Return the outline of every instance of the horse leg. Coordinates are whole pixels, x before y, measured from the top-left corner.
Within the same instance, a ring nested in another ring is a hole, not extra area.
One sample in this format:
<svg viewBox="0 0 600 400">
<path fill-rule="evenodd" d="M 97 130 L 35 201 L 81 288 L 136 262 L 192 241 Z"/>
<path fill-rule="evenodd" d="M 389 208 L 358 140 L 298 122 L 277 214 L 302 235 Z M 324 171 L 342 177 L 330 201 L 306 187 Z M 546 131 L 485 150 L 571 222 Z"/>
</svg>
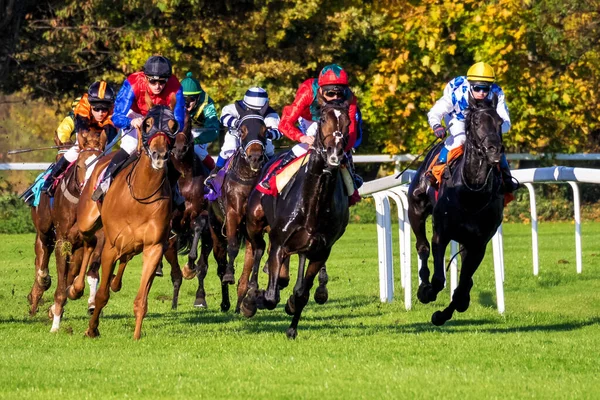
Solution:
<svg viewBox="0 0 600 400">
<path fill-rule="evenodd" d="M 168 246 L 164 254 L 165 258 L 171 267 L 171 279 L 173 286 L 172 309 L 175 310 L 177 309 L 179 293 L 183 278 L 177 255 L 177 240 L 176 239 L 168 241 Z"/>
<path fill-rule="evenodd" d="M 421 282 L 417 292 L 418 299 L 424 304 L 430 302 L 427 292 L 431 290 L 430 275 L 430 271 L 427 265 L 430 254 L 430 244 L 426 236 L 426 217 L 412 209 L 409 209 L 409 219 L 411 226 L 416 238 L 416 249 L 420 260 L 419 275 Z"/>
<path fill-rule="evenodd" d="M 83 294 L 85 287 L 85 279 L 87 267 L 92 257 L 94 249 L 94 245 L 86 241 L 84 244 L 83 256 L 80 267 L 79 272 L 75 278 L 72 284 L 68 286 L 66 290 L 68 298 L 72 300 L 79 299 Z"/>
<path fill-rule="evenodd" d="M 294 289 L 294 302 L 295 310 L 290 326 L 286 332 L 286 336 L 290 339 L 295 339 L 297 336 L 297 327 L 303 310 L 307 303 L 309 298 L 309 294 L 314 282 L 314 279 L 324 265 L 330 251 L 328 249 L 323 261 L 311 261 L 309 264 L 304 277 L 301 281 L 301 285 L 298 290 Z"/>
<path fill-rule="evenodd" d="M 279 273 L 278 284 L 279 290 L 286 288 L 289 284 L 290 280 L 289 269 L 289 265 L 290 257 L 288 256 L 283 260 Z"/>
<path fill-rule="evenodd" d="M 270 310 L 274 309 L 279 302 L 279 292 L 278 281 L 281 265 L 285 257 L 283 248 L 277 244 L 271 242 L 271 246 L 268 259 L 269 273 L 268 287 L 264 295 L 264 304 L 266 308 Z"/>
<path fill-rule="evenodd" d="M 239 252 L 240 244 L 238 237 L 238 228 L 241 221 L 235 214 L 229 213 L 226 219 L 227 245 L 227 249 L 228 261 L 225 273 L 221 281 L 228 284 L 235 284 L 235 272 L 234 263 Z"/>
<path fill-rule="evenodd" d="M 243 268 L 242 273 L 238 281 L 237 294 L 237 302 L 235 310 L 235 313 L 240 313 L 241 304 L 247 293 L 248 293 L 250 277 L 252 270 L 253 264 L 253 260 L 252 256 L 253 252 L 252 247 L 249 241 L 247 239 L 244 260 L 244 264 Z"/>
<path fill-rule="evenodd" d="M 66 291 L 67 293 L 67 273 L 68 275 L 67 267 L 68 261 L 66 252 L 59 248 L 56 253 L 57 283 L 57 284 L 54 296 L 54 304 L 50 307 L 48 315 L 53 321 L 50 332 L 57 332 L 59 329 L 61 320 L 64 310 L 64 306 L 67 299 Z"/>
<path fill-rule="evenodd" d="M 96 245 L 92 254 L 91 260 L 86 277 L 90 291 L 88 299 L 88 312 L 91 316 L 95 308 L 95 297 L 97 292 L 99 281 L 99 273 L 101 254 L 104 244 L 105 237 L 103 231 L 98 231 L 96 234 Z"/>
<path fill-rule="evenodd" d="M 202 230 L 201 235 L 202 238 L 201 243 L 201 249 L 199 261 L 195 268 L 198 273 L 197 275 L 198 283 L 198 287 L 195 298 L 194 307 L 207 308 L 206 295 L 204 285 L 204 280 L 208 271 L 208 258 L 212 248 L 213 247 L 212 240 L 208 226 L 205 225 Z"/>
<path fill-rule="evenodd" d="M 302 287 L 304 283 L 304 279 L 306 260 L 307 259 L 306 255 L 302 253 L 303 254 L 299 254 L 299 264 L 296 283 L 294 287 L 292 295 L 290 295 L 285 307 L 285 312 L 291 316 L 295 315 L 296 310 L 295 303 L 295 297 L 301 293 Z"/>
<path fill-rule="evenodd" d="M 163 247 L 162 243 L 160 243 L 144 248 L 143 253 L 143 263 L 142 274 L 139 291 L 134 301 L 134 312 L 136 319 L 134 334 L 134 339 L 138 341 L 141 337 L 141 331 L 143 319 L 147 313 L 148 301 L 148 295 L 152 285 L 155 275 L 156 269 L 163 255 Z"/>
<path fill-rule="evenodd" d="M 225 242 L 220 235 L 220 233 L 216 233 L 211 229 L 212 234 L 213 244 L 213 255 L 217 263 L 217 274 L 221 282 L 221 290 L 222 298 L 220 306 L 222 312 L 226 312 L 230 309 L 229 291 L 228 284 L 230 283 L 224 282 L 223 278 L 226 272 L 227 267 L 226 246 Z"/>
<path fill-rule="evenodd" d="M 48 265 L 50 256 L 53 250 L 53 246 L 50 244 L 51 240 L 50 236 L 40 232 L 38 232 L 36 236 L 35 247 L 36 258 L 35 259 L 35 279 L 31 290 L 28 296 L 28 300 L 30 304 L 30 314 L 31 316 L 35 315 L 38 310 L 39 302 L 43 294 L 51 285 L 51 278 L 49 274 Z"/>
<path fill-rule="evenodd" d="M 444 271 L 445 267 L 444 262 L 444 257 L 450 238 L 434 230 L 432 241 L 432 247 L 434 263 L 434 273 L 431 282 L 430 290 L 427 293 L 429 301 L 435 301 L 438 293 L 444 289 L 446 280 Z"/>
<path fill-rule="evenodd" d="M 240 310 L 245 317 L 249 318 L 255 315 L 258 307 L 264 307 L 264 293 L 258 294 L 258 272 L 260 264 L 266 245 L 262 233 L 262 226 L 255 226 L 253 222 L 249 220 L 247 227 L 249 238 L 248 244 L 252 252 L 252 271 L 249 283 L 248 284 L 249 289 L 246 295 L 242 300 L 240 306 Z M 246 255 L 245 262 L 248 262 L 248 252 Z"/>
<path fill-rule="evenodd" d="M 88 328 L 85 333 L 86 336 L 93 338 L 100 335 L 98 328 L 99 322 L 99 317 L 103 308 L 106 306 L 110 296 L 109 286 L 118 256 L 116 247 L 109 246 L 105 246 L 102 251 L 101 264 L 101 281 L 95 299 L 95 304 L 96 306 L 89 322 Z"/>
<path fill-rule="evenodd" d="M 327 291 L 328 275 L 326 269 L 326 264 L 321 269 L 318 274 L 318 279 L 319 285 L 316 290 L 314 295 L 314 299 L 316 303 L 321 305 L 326 303 L 328 299 L 328 289 Z"/>
<path fill-rule="evenodd" d="M 122 287 L 122 280 L 127 263 L 131 260 L 126 256 L 122 256 L 119 260 L 119 267 L 116 275 L 112 275 L 110 281 L 110 289 L 114 292 L 119 292 Z"/>
<path fill-rule="evenodd" d="M 468 308 L 470 304 L 470 292 L 473 285 L 472 277 L 479 266 L 484 257 L 486 244 L 478 246 L 472 246 L 468 247 L 463 245 L 461 269 L 458 284 L 452 296 L 452 300 L 447 308 L 442 311 L 436 311 L 432 316 L 432 324 L 439 326 L 443 325 L 447 320 L 451 319 L 454 311 L 465 312 Z"/>
</svg>

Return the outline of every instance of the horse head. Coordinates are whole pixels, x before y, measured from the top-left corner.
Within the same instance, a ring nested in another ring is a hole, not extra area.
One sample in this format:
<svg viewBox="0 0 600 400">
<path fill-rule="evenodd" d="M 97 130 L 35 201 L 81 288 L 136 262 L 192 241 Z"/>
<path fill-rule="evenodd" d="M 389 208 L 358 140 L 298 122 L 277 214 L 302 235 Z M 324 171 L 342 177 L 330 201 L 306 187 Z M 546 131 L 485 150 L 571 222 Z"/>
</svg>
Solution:
<svg viewBox="0 0 600 400">
<path fill-rule="evenodd" d="M 497 95 L 495 93 L 491 99 L 476 100 L 471 96 L 469 96 L 469 110 L 466 120 L 466 127 L 467 147 L 475 151 L 478 158 L 483 159 L 490 165 L 495 165 L 499 163 L 503 152 L 501 129 L 503 121 L 496 111 L 498 100 Z"/>
<path fill-rule="evenodd" d="M 345 102 L 340 104 L 326 103 L 321 107 L 321 114 L 319 130 L 315 143 L 315 149 L 320 152 L 330 167 L 338 167 L 344 155 L 344 151 L 348 141 L 350 122 L 348 114 L 349 103 Z"/>
<path fill-rule="evenodd" d="M 151 108 L 143 122 L 141 129 L 142 144 L 145 152 L 150 158 L 152 166 L 156 171 L 165 168 L 167 163 L 171 146 L 176 137 L 179 130 L 179 125 L 175 118 L 175 115 L 168 106 L 158 105 Z"/>
<path fill-rule="evenodd" d="M 265 149 L 266 147 L 266 134 L 267 128 L 265 124 L 263 115 L 267 112 L 268 104 L 259 110 L 247 109 L 242 108 L 240 104 L 236 101 L 236 108 L 240 116 L 239 129 L 238 127 L 239 138 L 241 142 L 241 153 L 248 163 L 252 171 L 256 172 L 260 170 L 266 161 Z"/>
<path fill-rule="evenodd" d="M 185 124 L 184 129 L 178 132 L 175 137 L 171 152 L 174 158 L 179 161 L 182 161 L 186 155 L 193 147 L 193 139 L 191 131 L 192 124 L 190 114 L 186 112 Z"/>
<path fill-rule="evenodd" d="M 77 141 L 79 149 L 79 155 L 77 159 L 75 176 L 79 191 L 82 187 L 82 186 L 85 181 L 85 178 L 87 167 L 94 159 L 100 155 L 106 146 L 107 136 L 105 130 L 92 129 L 80 129 L 77 134 Z"/>
</svg>

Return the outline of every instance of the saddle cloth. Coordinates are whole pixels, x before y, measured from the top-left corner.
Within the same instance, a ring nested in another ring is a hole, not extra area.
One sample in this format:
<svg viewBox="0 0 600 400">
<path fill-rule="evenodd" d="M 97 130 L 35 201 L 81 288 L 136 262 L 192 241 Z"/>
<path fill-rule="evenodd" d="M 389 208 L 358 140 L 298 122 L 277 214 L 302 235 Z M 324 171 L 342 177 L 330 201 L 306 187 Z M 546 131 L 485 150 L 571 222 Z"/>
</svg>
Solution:
<svg viewBox="0 0 600 400">
<path fill-rule="evenodd" d="M 303 165 L 307 163 L 309 158 L 307 154 L 302 156 L 298 157 L 287 165 L 269 180 L 270 189 L 266 189 L 260 185 L 255 186 L 257 190 L 267 195 L 276 196 L 281 192 Z M 267 176 L 280 165 L 281 161 L 280 159 L 271 165 L 267 172 Z"/>
</svg>

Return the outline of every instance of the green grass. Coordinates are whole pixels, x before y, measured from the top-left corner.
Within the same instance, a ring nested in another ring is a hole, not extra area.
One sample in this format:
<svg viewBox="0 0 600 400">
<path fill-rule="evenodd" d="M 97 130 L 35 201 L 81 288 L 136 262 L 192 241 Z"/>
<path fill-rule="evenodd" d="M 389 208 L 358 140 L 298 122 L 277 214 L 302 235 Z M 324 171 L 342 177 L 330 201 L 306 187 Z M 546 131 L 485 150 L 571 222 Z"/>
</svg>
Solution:
<svg viewBox="0 0 600 400">
<path fill-rule="evenodd" d="M 491 249 L 475 277 L 471 308 L 439 328 L 429 324 L 431 313 L 448 305 L 448 290 L 441 292 L 436 303 L 421 306 L 413 297 L 413 311 L 405 311 L 396 267 L 396 300 L 390 304 L 379 303 L 376 225 L 353 225 L 335 247 L 328 266 L 330 301 L 321 307 L 310 300 L 299 326 L 299 337 L 293 342 L 284 336 L 291 319 L 282 310 L 291 288 L 282 292 L 282 304 L 274 311 L 260 310 L 252 320 L 219 311 L 219 287 L 212 256 L 207 284 L 209 310 L 197 310 L 192 307 L 196 281 L 185 281 L 181 292 L 179 311 L 170 311 L 171 284 L 168 275 L 154 281 L 141 342 L 133 341 L 133 301 L 139 285 L 140 257 L 126 271 L 122 292 L 113 294 L 100 322 L 101 337 L 93 340 L 82 337 L 88 322 L 85 299 L 68 303 L 60 332 L 52 335 L 46 311 L 51 302 L 55 281 L 54 262 L 51 268 L 54 282 L 37 317 L 28 318 L 26 297 L 33 279 L 33 235 L 0 235 L 2 257 L 0 267 L 0 397 L 13 399 L 156 398 L 375 398 L 600 398 L 600 246 L 600 225 L 583 225 L 583 275 L 575 273 L 574 226 L 567 223 L 544 223 L 540 225 L 540 277 L 532 276 L 529 226 L 505 224 L 506 312 L 503 317 L 496 312 Z"/>
</svg>

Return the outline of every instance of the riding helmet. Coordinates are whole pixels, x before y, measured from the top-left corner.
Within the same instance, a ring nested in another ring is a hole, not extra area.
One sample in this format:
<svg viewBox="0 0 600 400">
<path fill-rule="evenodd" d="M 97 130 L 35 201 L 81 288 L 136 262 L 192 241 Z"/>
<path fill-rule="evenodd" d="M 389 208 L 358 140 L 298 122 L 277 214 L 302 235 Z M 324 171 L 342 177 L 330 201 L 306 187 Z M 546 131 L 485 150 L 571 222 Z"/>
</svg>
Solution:
<svg viewBox="0 0 600 400">
<path fill-rule="evenodd" d="M 495 74 L 493 68 L 489 65 L 483 62 L 478 62 L 470 67 L 467 73 L 467 78 L 469 81 L 486 82 L 493 83 L 495 80 Z"/>
<path fill-rule="evenodd" d="M 166 57 L 160 56 L 151 56 L 144 65 L 143 71 L 147 77 L 156 79 L 163 78 L 169 78 L 172 74 L 172 69 L 171 62 Z"/>
<path fill-rule="evenodd" d="M 108 85 L 106 81 L 96 81 L 89 86 L 88 93 L 88 100 L 91 105 L 99 104 L 112 105 L 115 99 L 115 95 L 114 91 L 110 85 Z"/>
<path fill-rule="evenodd" d="M 318 84 L 320 87 L 332 85 L 337 85 L 348 86 L 348 76 L 346 72 L 339 65 L 335 64 L 331 64 L 324 67 L 321 71 L 318 78 Z"/>
<path fill-rule="evenodd" d="M 252 87 L 247 90 L 244 96 L 243 102 L 248 108 L 252 109 L 259 110 L 269 102 L 268 94 L 267 91 L 262 88 L 258 87 Z"/>
<path fill-rule="evenodd" d="M 202 90 L 201 86 L 198 80 L 194 79 L 192 72 L 187 72 L 186 77 L 180 81 L 183 91 L 183 96 L 194 96 L 200 94 Z"/>
</svg>

